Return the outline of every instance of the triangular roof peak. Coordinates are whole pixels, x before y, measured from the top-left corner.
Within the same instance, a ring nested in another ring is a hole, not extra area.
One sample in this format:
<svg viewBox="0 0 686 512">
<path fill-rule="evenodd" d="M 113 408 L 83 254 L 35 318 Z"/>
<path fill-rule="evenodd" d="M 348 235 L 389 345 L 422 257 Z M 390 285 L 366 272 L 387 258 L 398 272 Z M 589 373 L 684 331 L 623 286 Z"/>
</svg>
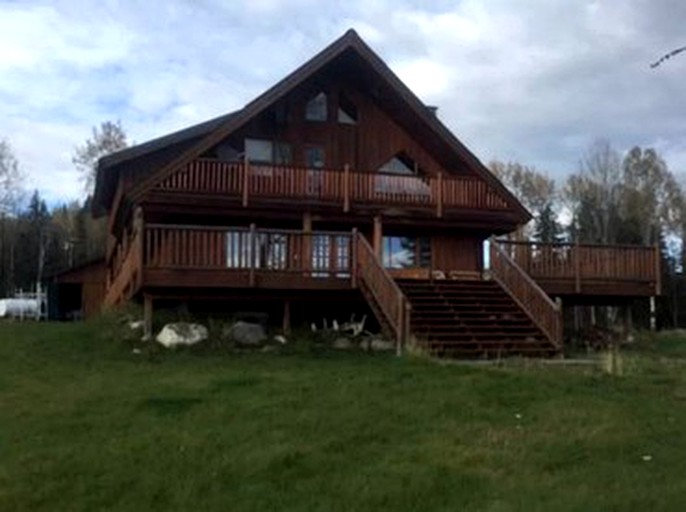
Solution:
<svg viewBox="0 0 686 512">
<path fill-rule="evenodd" d="M 359 58 L 359 62 L 377 75 L 387 90 L 402 102 L 407 116 L 411 116 L 413 126 L 427 134 L 433 143 L 456 155 L 466 166 L 500 192 L 507 201 L 519 215 L 522 223 L 527 222 L 532 217 L 513 194 L 447 129 L 430 108 L 423 103 L 367 44 L 354 29 L 350 28 L 340 37 L 288 75 L 251 101 L 242 109 L 214 124 L 210 130 L 188 149 L 158 170 L 148 178 L 137 185 L 132 192 L 133 199 L 141 196 L 144 192 L 163 180 L 169 175 L 199 156 L 288 94 L 345 53 L 352 50 Z M 110 166 L 107 158 L 100 161 L 98 180 L 104 179 L 104 171 Z M 102 187 L 96 187 L 96 199 L 103 206 L 106 201 L 98 192 Z M 126 158 L 112 158 L 115 167 L 121 164 Z M 132 151 L 132 159 L 140 156 L 139 152 Z"/>
</svg>

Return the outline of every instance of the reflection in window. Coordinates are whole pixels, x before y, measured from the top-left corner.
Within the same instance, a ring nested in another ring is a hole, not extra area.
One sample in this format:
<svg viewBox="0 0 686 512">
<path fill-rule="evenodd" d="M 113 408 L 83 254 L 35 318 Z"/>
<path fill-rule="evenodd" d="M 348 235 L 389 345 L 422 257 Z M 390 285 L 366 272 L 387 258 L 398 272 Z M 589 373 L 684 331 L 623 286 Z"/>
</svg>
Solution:
<svg viewBox="0 0 686 512">
<path fill-rule="evenodd" d="M 305 148 L 304 152 L 306 167 L 316 169 L 322 169 L 325 165 L 325 152 L 323 147 L 319 146 L 309 146 Z"/>
<path fill-rule="evenodd" d="M 245 138 L 245 154 L 247 159 L 251 162 L 259 164 L 265 164 L 288 165 L 292 164 L 292 147 L 289 143 L 260 139 L 255 139 Z"/>
<path fill-rule="evenodd" d="M 321 91 L 315 97 L 308 101 L 306 105 L 305 118 L 309 121 L 326 121 L 328 117 L 327 114 L 327 95 Z"/>
<path fill-rule="evenodd" d="M 409 195 L 417 196 L 428 199 L 431 193 L 429 185 L 420 177 L 420 170 L 416 162 L 403 152 L 400 152 L 381 166 L 378 170 L 379 172 L 375 179 L 375 192 L 382 194 Z"/>
<path fill-rule="evenodd" d="M 357 109 L 353 103 L 342 93 L 339 98 L 339 105 L 338 109 L 337 118 L 338 122 L 342 124 L 356 124 L 358 118 Z"/>
<path fill-rule="evenodd" d="M 408 237 L 384 236 L 382 244 L 383 251 L 382 258 L 383 264 L 385 268 L 393 269 L 412 268 L 429 268 L 431 260 L 431 249 L 430 238 L 426 237 Z"/>
</svg>

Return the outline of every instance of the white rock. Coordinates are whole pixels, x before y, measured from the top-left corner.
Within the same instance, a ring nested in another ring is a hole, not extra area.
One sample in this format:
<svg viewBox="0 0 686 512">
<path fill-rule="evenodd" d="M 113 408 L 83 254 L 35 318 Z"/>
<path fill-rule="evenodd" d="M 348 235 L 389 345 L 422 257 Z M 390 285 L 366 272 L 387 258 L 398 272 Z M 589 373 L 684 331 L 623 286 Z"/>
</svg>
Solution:
<svg viewBox="0 0 686 512">
<path fill-rule="evenodd" d="M 274 341 L 278 343 L 283 345 L 287 344 L 287 338 L 284 336 L 279 334 L 274 336 Z"/>
<path fill-rule="evenodd" d="M 141 330 L 141 332 L 144 328 L 144 324 L 145 325 L 143 320 L 140 320 L 136 321 L 132 321 L 128 323 L 128 326 L 130 330 L 134 331 Z"/>
<path fill-rule="evenodd" d="M 180 322 L 178 323 L 172 323 L 165 325 L 161 332 L 157 335 L 156 340 L 165 347 L 170 348 L 182 345 L 194 345 L 208 338 L 208 330 L 205 326 L 198 324 Z"/>
</svg>

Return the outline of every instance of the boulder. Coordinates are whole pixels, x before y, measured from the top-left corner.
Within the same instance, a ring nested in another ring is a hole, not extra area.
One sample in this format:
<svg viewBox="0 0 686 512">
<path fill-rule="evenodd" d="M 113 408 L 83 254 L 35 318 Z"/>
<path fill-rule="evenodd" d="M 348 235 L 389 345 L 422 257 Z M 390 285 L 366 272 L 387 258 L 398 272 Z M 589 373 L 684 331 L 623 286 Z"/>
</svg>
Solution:
<svg viewBox="0 0 686 512">
<path fill-rule="evenodd" d="M 370 346 L 372 351 L 391 351 L 395 349 L 395 343 L 382 339 L 372 339 Z"/>
<path fill-rule="evenodd" d="M 353 348 L 353 345 L 350 339 L 346 337 L 340 337 L 338 338 L 337 338 L 333 341 L 332 346 L 334 349 L 343 350 L 349 350 Z"/>
<path fill-rule="evenodd" d="M 263 326 L 259 324 L 240 321 L 236 322 L 230 326 L 227 332 L 227 337 L 240 346 L 258 346 L 268 339 L 266 332 Z"/>
<path fill-rule="evenodd" d="M 207 339 L 208 337 L 208 330 L 205 326 L 198 324 L 181 322 L 166 324 L 156 338 L 157 342 L 168 348 L 172 348 L 177 346 L 194 345 Z"/>
</svg>

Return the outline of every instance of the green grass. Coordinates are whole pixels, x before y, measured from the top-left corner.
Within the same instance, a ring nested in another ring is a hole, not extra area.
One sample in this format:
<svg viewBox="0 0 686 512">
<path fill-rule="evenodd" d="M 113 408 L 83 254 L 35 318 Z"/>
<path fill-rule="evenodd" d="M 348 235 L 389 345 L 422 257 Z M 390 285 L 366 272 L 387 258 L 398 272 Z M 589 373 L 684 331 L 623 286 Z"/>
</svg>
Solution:
<svg viewBox="0 0 686 512">
<path fill-rule="evenodd" d="M 686 354 L 686 339 L 654 340 L 649 347 L 625 355 L 623 377 L 607 376 L 595 367 L 557 367 L 523 363 L 494 367 L 473 367 L 365 354 L 336 354 L 325 351 L 291 354 L 171 353 L 151 358 L 133 353 L 125 344 L 106 341 L 101 324 L 0 324 L 0 511 L 41 510 L 197 510 L 448 511 L 682 510 L 686 497 L 686 363 L 666 356 Z"/>
</svg>

